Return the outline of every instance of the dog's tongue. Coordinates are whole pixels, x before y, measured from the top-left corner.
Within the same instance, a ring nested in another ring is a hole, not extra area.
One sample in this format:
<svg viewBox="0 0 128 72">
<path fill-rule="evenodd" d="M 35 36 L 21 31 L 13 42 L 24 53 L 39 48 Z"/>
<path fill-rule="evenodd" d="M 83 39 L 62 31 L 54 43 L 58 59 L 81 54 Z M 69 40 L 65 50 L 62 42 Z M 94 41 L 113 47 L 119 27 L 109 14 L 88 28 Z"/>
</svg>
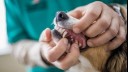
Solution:
<svg viewBox="0 0 128 72">
<path fill-rule="evenodd" d="M 81 49 L 79 50 L 81 50 L 86 47 L 86 39 L 84 35 L 80 33 L 81 34 L 77 34 L 75 33 L 71 30 L 67 30 L 69 29 L 65 30 L 67 31 L 67 34 L 65 36 L 69 41 L 71 43 L 75 43 L 73 42 L 78 41 L 79 45 Z"/>
</svg>

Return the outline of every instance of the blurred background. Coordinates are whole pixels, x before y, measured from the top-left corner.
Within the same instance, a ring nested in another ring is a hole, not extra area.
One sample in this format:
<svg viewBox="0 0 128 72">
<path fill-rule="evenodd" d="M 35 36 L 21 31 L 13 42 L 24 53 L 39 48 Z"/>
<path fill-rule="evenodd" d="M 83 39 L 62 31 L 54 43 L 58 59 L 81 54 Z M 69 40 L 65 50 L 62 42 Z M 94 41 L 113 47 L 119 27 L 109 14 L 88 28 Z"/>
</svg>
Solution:
<svg viewBox="0 0 128 72">
<path fill-rule="evenodd" d="M 25 72 L 25 67 L 21 64 L 18 63 L 15 58 L 11 55 L 11 51 L 12 51 L 10 47 L 9 49 L 9 45 L 7 41 L 6 26 L 6 18 L 5 11 L 6 13 L 4 5 L 4 0 L 0 0 L 0 72 Z"/>
</svg>

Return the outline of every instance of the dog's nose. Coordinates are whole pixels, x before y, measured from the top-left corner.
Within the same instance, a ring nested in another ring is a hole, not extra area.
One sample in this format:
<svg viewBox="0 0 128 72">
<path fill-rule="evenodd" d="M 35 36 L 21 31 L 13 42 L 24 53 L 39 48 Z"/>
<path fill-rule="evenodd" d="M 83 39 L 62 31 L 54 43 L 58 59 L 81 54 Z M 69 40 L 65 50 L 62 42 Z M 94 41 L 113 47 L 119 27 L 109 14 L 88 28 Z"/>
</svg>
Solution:
<svg viewBox="0 0 128 72">
<path fill-rule="evenodd" d="M 59 21 L 63 21 L 68 19 L 69 18 L 67 14 L 65 12 L 59 11 L 61 12 L 57 12 L 56 20 Z"/>
</svg>

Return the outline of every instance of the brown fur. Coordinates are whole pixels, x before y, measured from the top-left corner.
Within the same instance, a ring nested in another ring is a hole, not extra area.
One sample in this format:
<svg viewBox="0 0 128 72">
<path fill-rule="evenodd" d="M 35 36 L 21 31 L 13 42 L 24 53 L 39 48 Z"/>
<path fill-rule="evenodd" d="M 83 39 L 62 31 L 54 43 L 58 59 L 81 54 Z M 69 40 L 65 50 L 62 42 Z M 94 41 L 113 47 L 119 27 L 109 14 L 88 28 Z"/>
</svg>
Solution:
<svg viewBox="0 0 128 72">
<path fill-rule="evenodd" d="M 81 54 L 86 57 L 96 69 L 102 72 L 126 72 L 127 70 L 127 44 L 125 43 L 118 48 L 119 49 L 114 50 L 111 52 L 106 51 L 107 45 L 105 45 L 100 47 L 94 48 L 90 48 L 86 51 Z"/>
<path fill-rule="evenodd" d="M 108 60 L 104 68 L 105 68 L 103 72 L 127 72 L 127 42 L 123 43 L 118 49 L 112 51 L 111 55 Z"/>
<path fill-rule="evenodd" d="M 86 51 L 81 54 L 86 57 L 88 60 L 89 58 L 89 60 L 96 69 L 100 71 L 104 68 L 103 67 L 105 64 L 107 60 L 110 55 L 110 52 L 108 52 L 105 50 L 106 46 L 101 46 L 103 47 L 91 48 L 90 48 Z"/>
</svg>

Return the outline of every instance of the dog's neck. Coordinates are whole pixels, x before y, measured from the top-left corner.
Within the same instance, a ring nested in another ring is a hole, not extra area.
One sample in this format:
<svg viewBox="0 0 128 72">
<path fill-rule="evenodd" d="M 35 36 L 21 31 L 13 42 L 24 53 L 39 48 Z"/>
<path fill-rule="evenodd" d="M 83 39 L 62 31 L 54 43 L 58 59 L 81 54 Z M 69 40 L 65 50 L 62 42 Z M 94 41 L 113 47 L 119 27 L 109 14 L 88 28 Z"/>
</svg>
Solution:
<svg viewBox="0 0 128 72">
<path fill-rule="evenodd" d="M 102 71 L 102 69 L 103 69 L 105 65 L 107 60 L 108 60 L 108 58 L 110 55 L 110 53 L 106 51 L 106 47 L 108 46 L 105 45 L 103 46 L 102 46 L 94 48 L 90 48 L 86 51 L 82 53 L 83 56 L 87 58 L 94 67 L 97 71 L 98 70 Z"/>
</svg>

